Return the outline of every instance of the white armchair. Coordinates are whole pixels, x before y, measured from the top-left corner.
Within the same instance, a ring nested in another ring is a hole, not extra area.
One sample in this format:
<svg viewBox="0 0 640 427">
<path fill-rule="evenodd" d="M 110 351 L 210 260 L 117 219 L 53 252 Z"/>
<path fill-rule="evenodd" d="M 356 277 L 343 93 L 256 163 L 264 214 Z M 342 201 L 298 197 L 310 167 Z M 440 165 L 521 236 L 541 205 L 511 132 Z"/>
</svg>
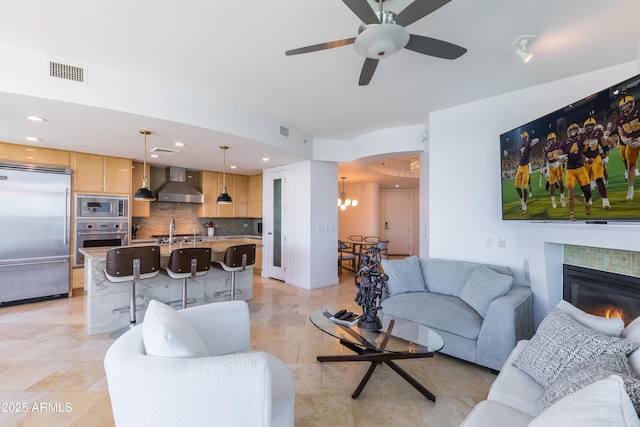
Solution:
<svg viewBox="0 0 640 427">
<path fill-rule="evenodd" d="M 250 350 L 250 328 L 248 307 L 245 301 L 230 301 L 197 306 L 170 314 L 184 319 L 173 318 L 171 324 L 180 323 L 186 318 L 204 343 L 210 356 L 204 357 L 169 357 L 149 356 L 145 350 L 146 334 L 143 340 L 144 323 L 133 328 L 117 339 L 107 352 L 104 362 L 114 419 L 117 426 L 187 426 L 192 427 L 208 425 L 223 426 L 294 426 L 294 412 L 295 384 L 289 368 L 277 358 L 267 353 Z M 147 327 L 162 328 L 149 320 Z M 180 341 L 185 334 L 175 334 L 176 340 Z M 169 335 L 162 331 L 164 338 Z M 171 337 L 166 342 L 173 343 Z"/>
</svg>

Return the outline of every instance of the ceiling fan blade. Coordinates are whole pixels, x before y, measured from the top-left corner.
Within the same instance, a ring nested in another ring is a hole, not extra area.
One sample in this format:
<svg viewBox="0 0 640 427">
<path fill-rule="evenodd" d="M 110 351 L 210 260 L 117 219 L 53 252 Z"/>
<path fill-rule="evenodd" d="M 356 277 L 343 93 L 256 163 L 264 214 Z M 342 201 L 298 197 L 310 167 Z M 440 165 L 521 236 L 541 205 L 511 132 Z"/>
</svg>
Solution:
<svg viewBox="0 0 640 427">
<path fill-rule="evenodd" d="M 366 24 L 376 24 L 380 23 L 378 16 L 376 14 L 366 0 L 343 0 L 346 6 L 362 21 Z"/>
<path fill-rule="evenodd" d="M 410 4 L 406 8 L 396 15 L 395 20 L 397 24 L 405 27 L 419 20 L 450 2 L 452 0 L 415 0 Z"/>
<path fill-rule="evenodd" d="M 299 48 L 286 51 L 284 54 L 288 56 L 312 52 L 322 50 L 339 47 L 350 44 L 354 44 L 356 37 L 327 42 L 309 46 Z"/>
<path fill-rule="evenodd" d="M 362 68 L 359 80 L 359 85 L 364 86 L 368 85 L 372 78 L 378 64 L 379 59 L 366 58 Z"/>
<path fill-rule="evenodd" d="M 428 37 L 410 34 L 410 38 L 405 48 L 419 53 L 445 59 L 456 59 L 466 53 L 467 49 L 451 43 Z"/>
</svg>

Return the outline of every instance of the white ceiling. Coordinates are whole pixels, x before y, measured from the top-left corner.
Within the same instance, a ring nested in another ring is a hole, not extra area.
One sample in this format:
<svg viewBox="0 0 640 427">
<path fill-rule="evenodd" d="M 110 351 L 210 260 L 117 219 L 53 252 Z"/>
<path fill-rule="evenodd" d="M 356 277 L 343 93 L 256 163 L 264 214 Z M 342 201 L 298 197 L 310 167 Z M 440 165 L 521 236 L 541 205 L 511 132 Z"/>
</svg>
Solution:
<svg viewBox="0 0 640 427">
<path fill-rule="evenodd" d="M 349 140 L 376 130 L 426 123 L 429 112 L 638 59 L 640 1 L 634 0 L 455 0 L 408 27 L 410 33 L 441 39 L 468 48 L 468 53 L 453 61 L 429 57 L 405 49 L 381 61 L 369 86 L 359 87 L 357 81 L 364 60 L 349 46 L 293 56 L 284 56 L 285 50 L 356 36 L 360 20 L 339 0 L 247 0 L 223 3 L 199 0 L 166 1 L 4 0 L 0 4 L 0 44 L 92 66 L 101 67 L 146 80 L 168 90 L 190 92 L 251 111 L 284 124 L 311 138 Z M 140 128 L 152 129 L 147 147 L 170 146 L 176 139 L 188 142 L 183 154 L 149 161 L 154 164 L 213 170 L 221 170 L 219 144 L 231 145 L 226 163 L 239 166 L 235 173 L 252 174 L 261 169 L 304 159 L 299 154 L 201 127 L 124 112 L 101 108 L 100 100 L 91 99 L 92 107 L 13 94 L 11 89 L 0 91 L 0 141 L 25 144 L 24 136 L 35 134 L 43 146 L 142 159 Z M 347 183 L 377 180 L 387 187 L 400 180 L 386 180 L 380 175 L 366 175 L 366 159 L 350 164 L 340 164 L 339 176 L 348 176 Z M 537 35 L 531 47 L 535 59 L 525 65 L 515 56 L 513 42 L 522 35 Z M 400 13 L 412 0 L 387 0 L 384 8 Z M 37 126 L 22 119 L 26 114 L 41 114 L 49 120 Z M 13 64 L 0 58 L 3 69 Z M 261 161 L 265 155 L 272 159 L 268 164 Z M 110 83 L 89 81 L 90 85 Z M 369 0 L 375 10 L 378 4 Z"/>
</svg>

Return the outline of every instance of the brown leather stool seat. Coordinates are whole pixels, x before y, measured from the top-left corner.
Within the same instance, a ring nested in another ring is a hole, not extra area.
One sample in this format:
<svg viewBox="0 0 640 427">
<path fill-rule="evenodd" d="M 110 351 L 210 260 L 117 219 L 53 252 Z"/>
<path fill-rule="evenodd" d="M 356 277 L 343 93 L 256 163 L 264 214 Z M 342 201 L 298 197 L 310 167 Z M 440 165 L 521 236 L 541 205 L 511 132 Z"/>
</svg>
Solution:
<svg viewBox="0 0 640 427">
<path fill-rule="evenodd" d="M 235 300 L 235 275 L 237 271 L 241 271 L 246 269 L 246 267 L 255 264 L 256 244 L 242 244 L 228 247 L 225 252 L 215 252 L 213 255 L 213 265 L 216 265 L 227 271 L 231 272 L 231 300 Z"/>
<path fill-rule="evenodd" d="M 188 301 L 187 290 L 187 282 L 189 278 L 193 280 L 197 277 L 205 275 L 210 270 L 212 258 L 211 255 L 211 249 L 207 247 L 193 247 L 189 248 L 181 248 L 172 250 L 166 270 L 167 274 L 174 279 L 182 279 L 183 283 L 182 288 L 182 297 L 181 304 L 183 309 L 187 308 L 187 304 L 198 302 L 194 299 Z"/>
</svg>

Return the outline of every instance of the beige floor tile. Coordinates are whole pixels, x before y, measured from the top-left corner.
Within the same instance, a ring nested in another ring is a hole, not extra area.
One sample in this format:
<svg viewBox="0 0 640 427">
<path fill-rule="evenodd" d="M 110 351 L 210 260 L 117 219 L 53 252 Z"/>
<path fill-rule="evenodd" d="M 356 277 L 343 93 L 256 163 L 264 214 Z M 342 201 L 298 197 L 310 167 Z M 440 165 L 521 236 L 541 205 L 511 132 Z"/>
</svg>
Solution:
<svg viewBox="0 0 640 427">
<path fill-rule="evenodd" d="M 427 400 L 385 364 L 378 366 L 360 396 L 355 400 L 350 398 L 371 364 L 363 362 L 319 363 L 316 356 L 352 353 L 335 338 L 323 333 L 309 321 L 308 313 L 322 307 L 338 307 L 361 312 L 353 300 L 356 288 L 351 273 L 343 273 L 340 285 L 311 290 L 297 288 L 277 281 L 254 276 L 254 298 L 249 303 L 251 327 L 251 348 L 274 354 L 290 367 L 296 383 L 295 419 L 297 427 L 401 426 L 430 426 L 445 427 L 458 425 L 477 402 L 484 398 L 495 377 L 489 370 L 439 354 L 432 358 L 400 361 L 399 365 L 437 395 L 436 403 Z M 88 337 L 84 322 L 84 296 L 17 306 L 0 308 L 0 402 L 25 402 L 30 410 L 25 413 L 0 413 L 0 425 L 5 426 L 113 426 L 107 383 L 102 363 L 104 355 L 112 342 L 108 333 Z M 34 411 L 33 403 L 44 404 L 43 411 Z M 72 411 L 65 412 L 62 404 L 71 404 Z"/>
</svg>

